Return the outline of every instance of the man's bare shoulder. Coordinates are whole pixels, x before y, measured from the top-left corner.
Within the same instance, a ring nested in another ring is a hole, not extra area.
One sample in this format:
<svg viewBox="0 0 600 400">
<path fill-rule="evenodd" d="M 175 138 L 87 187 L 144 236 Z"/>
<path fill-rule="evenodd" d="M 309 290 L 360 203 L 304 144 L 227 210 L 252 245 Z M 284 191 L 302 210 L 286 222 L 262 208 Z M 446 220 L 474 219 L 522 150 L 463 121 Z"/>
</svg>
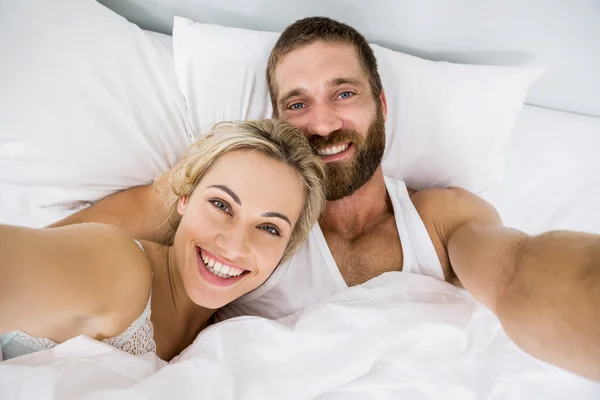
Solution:
<svg viewBox="0 0 600 400">
<path fill-rule="evenodd" d="M 475 221 L 488 224 L 501 224 L 501 219 L 493 206 L 478 196 L 464 189 L 455 187 L 447 188 L 433 188 L 416 191 L 409 190 L 410 197 L 425 226 L 433 244 L 443 269 L 446 280 L 458 286 L 462 287 L 451 266 L 447 251 L 447 246 L 452 233 L 463 224 Z"/>
<path fill-rule="evenodd" d="M 435 222 L 437 226 L 441 224 L 446 226 L 460 224 L 475 220 L 482 223 L 501 223 L 500 216 L 494 207 L 485 200 L 470 191 L 457 187 L 450 187 L 448 188 L 431 188 L 418 191 L 413 191 L 409 190 L 409 194 L 415 207 L 425 222 Z"/>
</svg>

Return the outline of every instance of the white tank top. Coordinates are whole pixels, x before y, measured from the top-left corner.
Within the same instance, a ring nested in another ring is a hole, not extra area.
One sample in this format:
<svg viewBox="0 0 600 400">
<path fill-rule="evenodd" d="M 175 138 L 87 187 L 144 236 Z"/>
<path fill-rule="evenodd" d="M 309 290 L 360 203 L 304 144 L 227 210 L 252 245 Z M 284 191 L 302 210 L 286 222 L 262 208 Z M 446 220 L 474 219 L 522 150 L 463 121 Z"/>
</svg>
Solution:
<svg viewBox="0 0 600 400">
<path fill-rule="evenodd" d="M 218 321 L 242 315 L 254 315 L 274 319 L 286 316 L 314 305 L 348 288 L 336 264 L 319 226 L 315 224 L 307 239 L 287 262 L 279 266 L 263 285 L 219 310 L 215 317 Z M 437 254 L 427 231 L 409 196 L 408 191 L 404 182 L 385 177 L 385 185 L 393 207 L 397 227 L 403 251 L 403 270 L 391 273 L 413 273 L 444 280 L 444 274 Z"/>
</svg>

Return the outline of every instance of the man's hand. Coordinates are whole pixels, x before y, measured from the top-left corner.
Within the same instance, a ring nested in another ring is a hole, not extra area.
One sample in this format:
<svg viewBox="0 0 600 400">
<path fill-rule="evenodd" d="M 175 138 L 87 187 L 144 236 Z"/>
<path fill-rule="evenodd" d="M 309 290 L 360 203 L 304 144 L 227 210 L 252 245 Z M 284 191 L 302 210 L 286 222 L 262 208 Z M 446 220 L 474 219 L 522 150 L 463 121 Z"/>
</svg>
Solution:
<svg viewBox="0 0 600 400">
<path fill-rule="evenodd" d="M 153 185 L 139 186 L 116 193 L 103 199 L 99 202 L 64 219 L 49 227 L 57 227 L 81 223 L 93 222 L 109 224 L 121 228 L 134 238 L 151 241 L 158 243 L 164 243 L 172 231 L 171 225 L 168 220 L 167 209 L 168 203 L 166 191 L 159 180 L 156 189 Z"/>
<path fill-rule="evenodd" d="M 600 236 L 575 232 L 549 232 L 541 235 L 531 236 L 517 230 L 504 227 L 496 210 L 487 202 L 465 190 L 454 188 L 420 191 L 411 198 L 429 230 L 449 281 L 455 275 L 468 291 L 497 315 L 509 337 L 524 350 L 536 357 L 600 382 Z"/>
</svg>

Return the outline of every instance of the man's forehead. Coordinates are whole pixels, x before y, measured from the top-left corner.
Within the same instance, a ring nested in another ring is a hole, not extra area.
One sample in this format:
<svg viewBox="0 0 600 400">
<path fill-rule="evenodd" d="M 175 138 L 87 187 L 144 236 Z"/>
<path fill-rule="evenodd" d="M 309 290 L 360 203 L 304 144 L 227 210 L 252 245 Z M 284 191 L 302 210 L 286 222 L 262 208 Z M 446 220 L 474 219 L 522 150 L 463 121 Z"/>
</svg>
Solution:
<svg viewBox="0 0 600 400">
<path fill-rule="evenodd" d="M 286 96 L 288 91 L 295 91 L 305 86 L 317 85 L 336 86 L 347 83 L 356 85 L 364 84 L 368 79 L 361 66 L 355 48 L 352 44 L 344 43 L 316 42 L 294 50 L 282 57 L 274 70 L 275 82 L 277 86 L 278 97 Z"/>
</svg>

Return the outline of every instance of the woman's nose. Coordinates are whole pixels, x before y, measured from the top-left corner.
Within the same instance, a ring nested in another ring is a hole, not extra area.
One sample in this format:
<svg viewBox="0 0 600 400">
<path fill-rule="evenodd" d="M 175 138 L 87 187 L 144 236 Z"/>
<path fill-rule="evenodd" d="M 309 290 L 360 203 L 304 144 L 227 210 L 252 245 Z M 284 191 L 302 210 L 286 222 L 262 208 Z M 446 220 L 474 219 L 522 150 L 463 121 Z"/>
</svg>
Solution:
<svg viewBox="0 0 600 400">
<path fill-rule="evenodd" d="M 227 228 L 218 235 L 217 238 L 216 244 L 222 252 L 221 256 L 233 262 L 236 262 L 244 258 L 248 251 L 248 235 L 245 227 L 237 226 L 233 227 Z"/>
</svg>

